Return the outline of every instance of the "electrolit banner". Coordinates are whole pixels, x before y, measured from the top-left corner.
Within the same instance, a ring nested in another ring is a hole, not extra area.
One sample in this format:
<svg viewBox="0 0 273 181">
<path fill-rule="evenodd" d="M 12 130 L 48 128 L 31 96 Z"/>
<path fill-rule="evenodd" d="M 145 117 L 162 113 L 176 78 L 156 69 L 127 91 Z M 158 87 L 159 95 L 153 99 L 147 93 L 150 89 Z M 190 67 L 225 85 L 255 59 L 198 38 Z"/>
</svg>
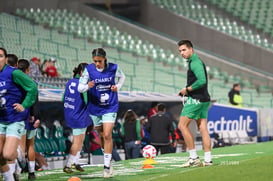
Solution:
<svg viewBox="0 0 273 181">
<path fill-rule="evenodd" d="M 209 133 L 212 137 L 214 132 L 218 133 L 224 131 L 231 131 L 246 130 L 249 136 L 257 136 L 258 132 L 256 131 L 258 130 L 257 125 L 258 120 L 257 116 L 257 112 L 256 110 L 248 109 L 242 109 L 229 106 L 226 106 L 217 104 L 213 104 L 209 110 L 208 115 L 208 127 Z"/>
</svg>

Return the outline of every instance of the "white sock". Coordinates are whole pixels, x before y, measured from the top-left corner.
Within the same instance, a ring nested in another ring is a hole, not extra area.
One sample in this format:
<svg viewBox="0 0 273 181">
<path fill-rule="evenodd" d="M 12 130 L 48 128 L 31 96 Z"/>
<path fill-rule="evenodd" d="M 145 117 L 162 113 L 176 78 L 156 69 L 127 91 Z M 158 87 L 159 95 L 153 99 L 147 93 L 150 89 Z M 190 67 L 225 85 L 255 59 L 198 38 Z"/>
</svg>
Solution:
<svg viewBox="0 0 273 181">
<path fill-rule="evenodd" d="M 112 154 L 108 154 L 104 153 L 104 164 L 106 167 L 110 167 L 111 157 L 112 159 Z"/>
<path fill-rule="evenodd" d="M 76 155 L 75 156 L 70 154 L 69 154 L 67 163 L 66 164 L 67 167 L 71 167 L 72 164 L 75 163 Z"/>
<path fill-rule="evenodd" d="M 22 168 L 20 167 L 18 162 L 16 158 L 15 163 L 15 171 L 14 172 L 18 174 L 20 174 L 22 170 Z"/>
<path fill-rule="evenodd" d="M 11 172 L 12 173 L 16 172 L 15 171 L 15 163 L 10 163 L 12 164 L 8 164 Z"/>
<path fill-rule="evenodd" d="M 191 149 L 193 150 L 189 150 L 190 158 L 195 159 L 198 157 L 196 150 L 197 149 Z"/>
<path fill-rule="evenodd" d="M 205 162 L 210 162 L 211 160 L 211 152 L 210 151 L 208 152 L 204 152 L 204 158 Z"/>
<path fill-rule="evenodd" d="M 14 181 L 13 173 L 9 170 L 9 171 L 2 173 L 4 180 L 10 181 Z"/>
<path fill-rule="evenodd" d="M 81 155 L 80 156 L 80 151 L 78 151 L 76 155 L 76 158 L 75 163 L 78 164 L 79 164 L 79 159 Z"/>
<path fill-rule="evenodd" d="M 29 173 L 34 173 L 35 171 L 35 161 L 29 161 L 28 163 L 29 169 L 28 167 Z"/>
</svg>

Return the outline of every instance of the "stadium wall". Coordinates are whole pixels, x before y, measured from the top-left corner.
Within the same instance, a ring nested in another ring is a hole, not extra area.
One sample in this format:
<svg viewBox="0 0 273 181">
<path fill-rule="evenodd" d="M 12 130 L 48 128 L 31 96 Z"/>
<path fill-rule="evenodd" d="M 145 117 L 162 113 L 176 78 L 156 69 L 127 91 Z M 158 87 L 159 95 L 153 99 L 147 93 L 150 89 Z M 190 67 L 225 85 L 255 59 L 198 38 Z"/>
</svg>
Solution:
<svg viewBox="0 0 273 181">
<path fill-rule="evenodd" d="M 224 131 L 246 131 L 250 137 L 260 142 L 272 140 L 273 136 L 273 109 L 261 109 L 239 108 L 214 103 L 211 106 L 208 115 L 208 127 L 211 137 L 213 137 L 215 133 L 220 133 Z M 65 125 L 63 111 L 63 104 L 61 101 L 57 102 L 41 102 L 41 120 L 46 123 L 47 127 L 52 128 L 54 120 L 59 120 L 63 126 L 67 129 Z M 122 119 L 123 115 L 128 109 L 132 109 L 136 112 L 138 116 L 147 115 L 148 111 L 151 106 L 152 102 L 142 101 L 137 102 L 120 102 L 118 114 L 118 119 Z M 177 123 L 178 123 L 180 116 L 182 106 L 181 102 L 164 102 L 167 108 L 167 112 L 171 119 Z M 197 138 L 199 134 L 195 122 L 193 121 L 190 127 L 192 130 L 194 137 Z"/>
</svg>

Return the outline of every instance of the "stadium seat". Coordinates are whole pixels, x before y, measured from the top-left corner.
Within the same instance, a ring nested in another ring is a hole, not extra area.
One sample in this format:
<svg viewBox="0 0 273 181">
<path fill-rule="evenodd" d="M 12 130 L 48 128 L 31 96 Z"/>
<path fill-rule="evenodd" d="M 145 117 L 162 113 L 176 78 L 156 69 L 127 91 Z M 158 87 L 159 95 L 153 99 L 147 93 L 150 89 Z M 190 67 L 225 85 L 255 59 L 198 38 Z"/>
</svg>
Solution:
<svg viewBox="0 0 273 181">
<path fill-rule="evenodd" d="M 240 130 L 236 132 L 239 139 L 239 143 L 242 144 L 246 144 L 253 143 L 250 139 L 250 138 L 245 130 Z"/>
<path fill-rule="evenodd" d="M 228 131 L 223 131 L 219 133 L 220 138 L 222 138 L 224 142 L 230 144 L 230 141 Z"/>
<path fill-rule="evenodd" d="M 44 154 L 44 153 L 46 149 L 44 146 L 43 141 L 42 135 L 42 131 L 40 127 L 36 129 L 35 143 L 34 146 L 36 152 Z"/>
<path fill-rule="evenodd" d="M 58 146 L 59 155 L 64 155 L 66 150 L 66 142 L 67 138 L 64 137 L 63 132 L 63 128 L 58 120 L 55 120 L 53 124 L 54 128 L 53 126 L 53 138 L 56 142 Z"/>
<path fill-rule="evenodd" d="M 239 138 L 236 131 L 228 131 L 229 138 L 230 142 L 230 144 L 234 145 L 239 143 Z"/>
<path fill-rule="evenodd" d="M 43 143 L 46 147 L 46 150 L 44 151 L 47 156 L 56 156 L 57 151 L 58 153 L 58 148 L 56 143 L 52 138 L 50 130 L 46 125 L 42 123 L 40 126 L 42 128 L 43 134 Z"/>
</svg>

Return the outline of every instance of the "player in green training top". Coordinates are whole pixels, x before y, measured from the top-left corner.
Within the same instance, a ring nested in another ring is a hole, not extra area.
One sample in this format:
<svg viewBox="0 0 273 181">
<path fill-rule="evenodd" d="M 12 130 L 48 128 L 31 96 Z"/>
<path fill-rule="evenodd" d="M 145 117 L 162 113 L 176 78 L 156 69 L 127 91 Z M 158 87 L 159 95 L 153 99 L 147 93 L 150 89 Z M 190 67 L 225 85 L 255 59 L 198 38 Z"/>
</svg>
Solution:
<svg viewBox="0 0 273 181">
<path fill-rule="evenodd" d="M 182 40 L 178 42 L 178 44 L 180 53 L 182 57 L 188 60 L 187 86 L 180 91 L 179 94 L 188 96 L 187 102 L 186 102 L 182 111 L 178 127 L 181 131 L 189 151 L 190 157 L 187 162 L 180 167 L 208 166 L 212 165 L 211 156 L 211 145 L 210 138 L 207 127 L 207 119 L 208 111 L 210 104 L 210 96 L 207 89 L 208 82 L 206 69 L 205 65 L 194 52 L 192 43 L 188 40 Z M 192 120 L 196 120 L 197 125 L 202 137 L 204 152 L 204 161 L 202 164 L 198 156 L 195 148 L 194 139 L 190 130 L 188 126 Z"/>
<path fill-rule="evenodd" d="M 18 154 L 17 149 L 21 138 L 24 133 L 25 125 L 24 120 L 28 117 L 29 113 L 28 109 L 35 103 L 38 93 L 37 85 L 35 84 L 33 80 L 20 70 L 7 65 L 7 51 L 3 48 L 0 47 L 0 171 L 4 179 L 10 181 L 14 180 L 13 172 L 7 164 L 7 160 L 15 160 Z"/>
</svg>

